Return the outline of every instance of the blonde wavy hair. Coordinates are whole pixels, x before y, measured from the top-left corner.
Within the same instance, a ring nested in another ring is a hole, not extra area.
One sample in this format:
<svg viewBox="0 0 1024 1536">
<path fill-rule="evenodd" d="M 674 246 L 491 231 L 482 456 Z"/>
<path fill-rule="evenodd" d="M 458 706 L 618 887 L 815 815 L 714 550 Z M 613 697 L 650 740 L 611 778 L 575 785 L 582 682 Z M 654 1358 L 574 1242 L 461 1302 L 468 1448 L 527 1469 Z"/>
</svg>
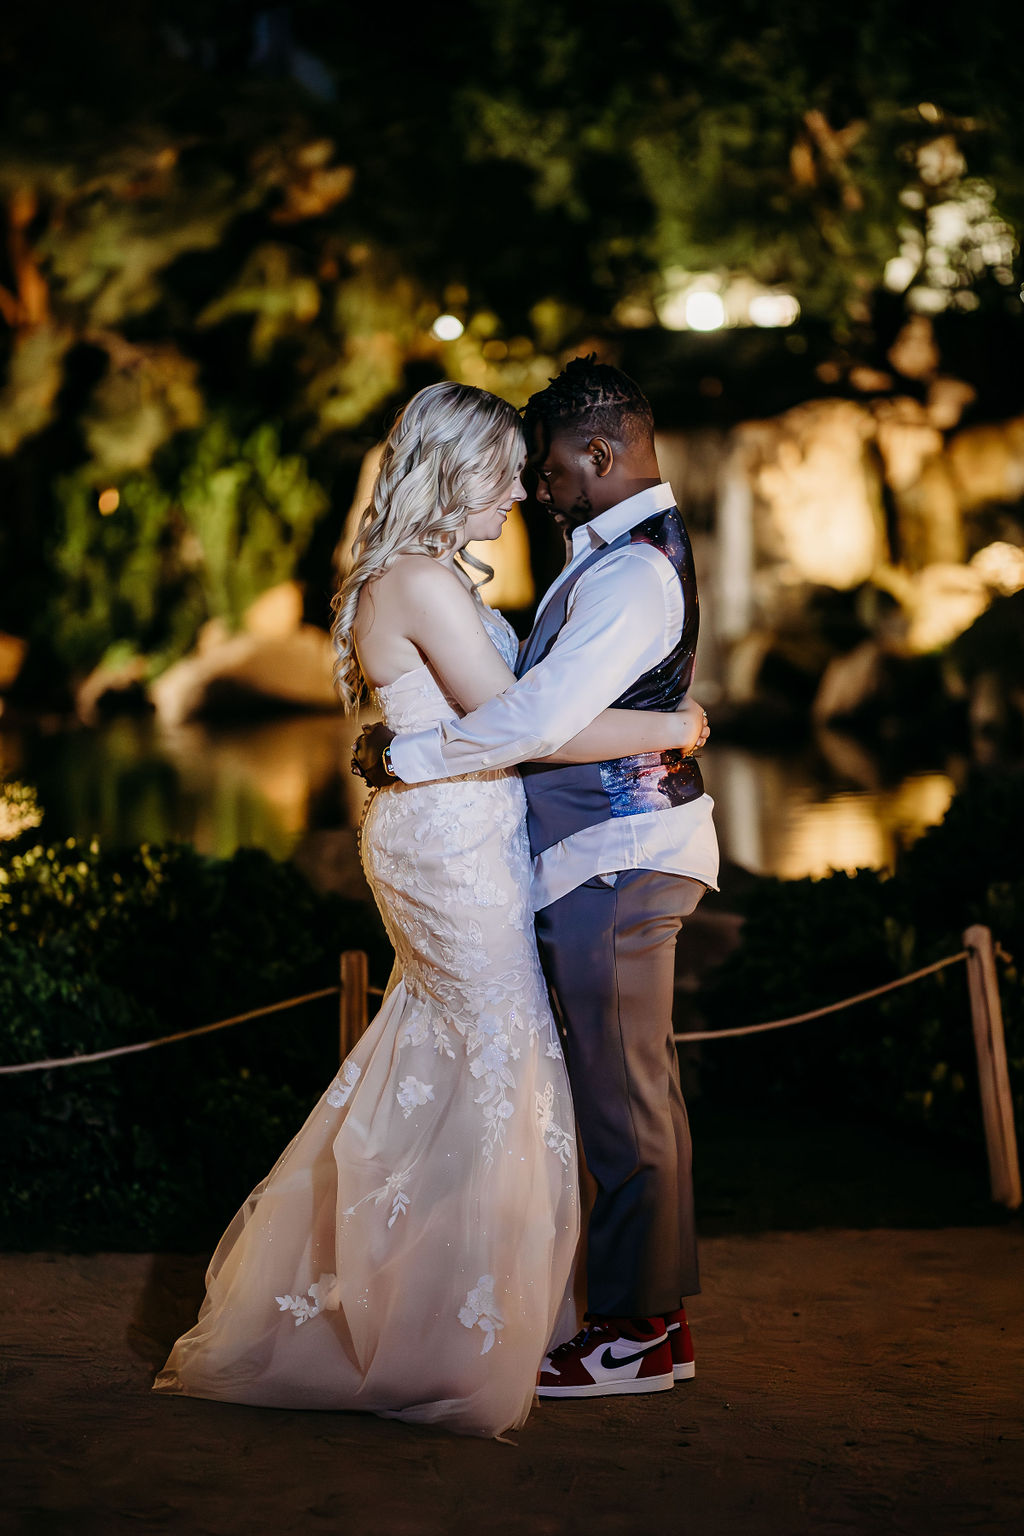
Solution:
<svg viewBox="0 0 1024 1536">
<path fill-rule="evenodd" d="M 346 713 L 354 712 L 368 693 L 355 651 L 352 627 L 364 587 L 404 553 L 425 553 L 437 559 L 455 551 L 461 561 L 483 574 L 476 587 L 490 579 L 494 572 L 464 550 L 466 516 L 498 505 L 510 490 L 525 449 L 521 421 L 514 407 L 495 395 L 467 385 L 444 381 L 422 389 L 407 404 L 387 437 L 369 505 L 362 516 L 353 546 L 351 565 L 331 603 L 335 615 L 330 632 L 336 652 L 334 682 Z"/>
</svg>

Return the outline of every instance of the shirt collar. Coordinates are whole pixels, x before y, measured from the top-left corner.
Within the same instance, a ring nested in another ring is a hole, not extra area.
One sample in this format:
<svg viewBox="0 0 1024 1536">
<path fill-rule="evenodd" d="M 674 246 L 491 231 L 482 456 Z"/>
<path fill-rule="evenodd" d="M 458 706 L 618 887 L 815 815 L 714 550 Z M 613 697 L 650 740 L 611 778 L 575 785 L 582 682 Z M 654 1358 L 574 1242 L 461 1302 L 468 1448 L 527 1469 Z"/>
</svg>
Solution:
<svg viewBox="0 0 1024 1536">
<path fill-rule="evenodd" d="M 646 488 L 608 509 L 587 523 L 574 529 L 572 535 L 572 552 L 574 559 L 584 549 L 592 550 L 609 543 L 653 515 L 676 505 L 676 498 L 671 486 L 664 481 L 655 486 Z"/>
</svg>

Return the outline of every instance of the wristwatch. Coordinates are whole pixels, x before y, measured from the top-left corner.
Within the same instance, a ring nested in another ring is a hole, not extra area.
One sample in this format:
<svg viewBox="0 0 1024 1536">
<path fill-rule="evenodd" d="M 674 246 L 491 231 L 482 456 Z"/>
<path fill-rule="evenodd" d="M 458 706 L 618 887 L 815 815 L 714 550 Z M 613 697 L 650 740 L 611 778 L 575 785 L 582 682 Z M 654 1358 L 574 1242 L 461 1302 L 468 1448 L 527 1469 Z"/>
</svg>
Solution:
<svg viewBox="0 0 1024 1536">
<path fill-rule="evenodd" d="M 392 763 L 390 743 L 383 749 L 382 758 L 382 764 L 387 775 L 393 779 L 398 777 Z"/>
</svg>

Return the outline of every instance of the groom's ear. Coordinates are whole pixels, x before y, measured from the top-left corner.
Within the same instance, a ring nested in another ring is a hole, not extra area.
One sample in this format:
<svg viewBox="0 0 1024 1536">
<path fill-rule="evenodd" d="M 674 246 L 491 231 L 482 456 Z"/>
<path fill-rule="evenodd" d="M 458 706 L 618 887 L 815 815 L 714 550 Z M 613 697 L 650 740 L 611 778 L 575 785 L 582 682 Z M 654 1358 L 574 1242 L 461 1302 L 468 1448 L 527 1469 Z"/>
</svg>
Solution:
<svg viewBox="0 0 1024 1536">
<path fill-rule="evenodd" d="M 602 478 L 608 475 L 613 467 L 615 454 L 611 444 L 605 437 L 593 437 L 587 445 L 586 456 L 593 471 L 597 477 Z"/>
</svg>

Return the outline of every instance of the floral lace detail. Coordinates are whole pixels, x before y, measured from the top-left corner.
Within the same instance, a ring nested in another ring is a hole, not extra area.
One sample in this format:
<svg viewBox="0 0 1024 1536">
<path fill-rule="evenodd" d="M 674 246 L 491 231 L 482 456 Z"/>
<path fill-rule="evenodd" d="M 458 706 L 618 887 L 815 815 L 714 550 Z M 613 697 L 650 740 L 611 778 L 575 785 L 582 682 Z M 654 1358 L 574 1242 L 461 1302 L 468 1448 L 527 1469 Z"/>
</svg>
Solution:
<svg viewBox="0 0 1024 1536">
<path fill-rule="evenodd" d="M 427 1103 L 434 1099 L 434 1090 L 433 1085 L 424 1083 L 411 1075 L 401 1081 L 396 1096 L 406 1118 L 410 1116 L 414 1109 Z"/>
<path fill-rule="evenodd" d="M 535 1094 L 535 1105 L 539 1132 L 547 1147 L 558 1156 L 564 1167 L 568 1168 L 571 1162 L 574 1146 L 574 1137 L 554 1121 L 553 1109 L 554 1101 L 554 1087 L 552 1082 L 548 1081 L 544 1093 Z"/>
<path fill-rule="evenodd" d="M 520 1054 L 499 1019 L 484 1019 L 467 1042 L 468 1051 L 478 1053 L 470 1056 L 469 1066 L 472 1076 L 483 1081 L 482 1092 L 475 1097 L 475 1102 L 483 1106 L 484 1126 L 484 1157 L 486 1162 L 491 1162 L 495 1149 L 503 1143 L 505 1122 L 514 1114 L 515 1107 L 508 1091 L 516 1088 L 516 1079 L 508 1064 Z M 515 1027 L 514 1009 L 511 1016 L 511 1027 Z"/>
<path fill-rule="evenodd" d="M 372 1199 L 378 1208 L 391 1200 L 391 1211 L 387 1226 L 390 1231 L 399 1217 L 407 1212 L 411 1202 L 405 1187 L 416 1165 L 415 1162 L 406 1168 L 389 1176 L 384 1185 L 366 1195 L 359 1201 L 344 1210 L 345 1216 L 352 1216 L 361 1205 Z"/>
<path fill-rule="evenodd" d="M 346 1104 L 356 1083 L 361 1075 L 361 1069 L 349 1059 L 343 1065 L 339 1075 L 330 1086 L 326 1095 L 326 1101 L 331 1107 L 340 1108 Z"/>
<path fill-rule="evenodd" d="M 327 1275 L 322 1274 L 315 1283 L 310 1285 L 305 1296 L 293 1295 L 274 1296 L 281 1312 L 289 1311 L 293 1314 L 296 1327 L 318 1315 L 327 1302 L 330 1291 L 336 1284 L 337 1277 L 333 1274 Z"/>
<path fill-rule="evenodd" d="M 468 1292 L 466 1301 L 458 1313 L 459 1321 L 468 1329 L 478 1326 L 485 1332 L 485 1339 L 480 1354 L 487 1354 L 493 1346 L 497 1332 L 503 1329 L 504 1323 L 498 1310 L 494 1293 L 494 1277 L 488 1274 L 480 1277 L 476 1286 Z"/>
</svg>

